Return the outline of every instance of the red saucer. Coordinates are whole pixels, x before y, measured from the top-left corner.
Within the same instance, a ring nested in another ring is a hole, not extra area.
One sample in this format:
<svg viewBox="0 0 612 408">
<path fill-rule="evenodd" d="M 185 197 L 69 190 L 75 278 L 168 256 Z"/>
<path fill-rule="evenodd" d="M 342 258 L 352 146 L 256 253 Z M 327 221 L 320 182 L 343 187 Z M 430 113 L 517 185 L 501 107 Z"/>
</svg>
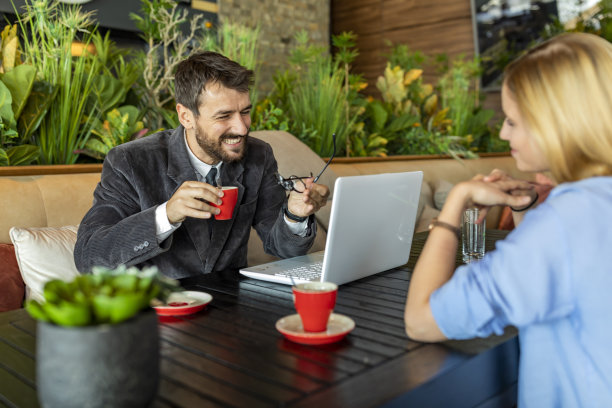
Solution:
<svg viewBox="0 0 612 408">
<path fill-rule="evenodd" d="M 339 341 L 355 328 L 355 322 L 350 318 L 346 316 L 332 313 L 328 322 L 327 330 L 323 332 L 305 332 L 302 325 L 301 319 L 298 314 L 289 315 L 280 319 L 276 322 L 276 329 L 284 335 L 288 339 L 295 342 L 303 344 L 316 345 L 327 344 Z"/>
<path fill-rule="evenodd" d="M 184 291 L 180 292 L 173 292 L 168 298 L 166 304 L 154 307 L 158 315 L 163 316 L 172 316 L 187 315 L 195 313 L 205 308 L 208 303 L 212 300 L 212 296 L 206 292 L 192 291 Z"/>
</svg>

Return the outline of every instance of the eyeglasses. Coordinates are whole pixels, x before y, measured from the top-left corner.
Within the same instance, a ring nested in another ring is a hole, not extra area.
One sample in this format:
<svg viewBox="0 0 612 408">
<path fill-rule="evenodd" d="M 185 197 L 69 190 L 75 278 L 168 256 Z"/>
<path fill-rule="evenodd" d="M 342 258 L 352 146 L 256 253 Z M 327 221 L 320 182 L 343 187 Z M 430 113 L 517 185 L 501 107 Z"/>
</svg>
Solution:
<svg viewBox="0 0 612 408">
<path fill-rule="evenodd" d="M 312 178 L 313 176 L 312 171 L 309 176 L 298 177 L 293 175 L 287 178 L 285 178 L 278 173 L 274 174 L 278 184 L 283 187 L 287 191 L 295 191 L 299 193 L 303 193 L 306 189 L 306 186 L 303 179 Z M 336 135 L 335 132 L 332 136 L 333 140 L 333 151 L 329 159 L 319 174 L 313 179 L 313 183 L 316 183 L 331 162 L 335 156 L 336 152 Z"/>
</svg>

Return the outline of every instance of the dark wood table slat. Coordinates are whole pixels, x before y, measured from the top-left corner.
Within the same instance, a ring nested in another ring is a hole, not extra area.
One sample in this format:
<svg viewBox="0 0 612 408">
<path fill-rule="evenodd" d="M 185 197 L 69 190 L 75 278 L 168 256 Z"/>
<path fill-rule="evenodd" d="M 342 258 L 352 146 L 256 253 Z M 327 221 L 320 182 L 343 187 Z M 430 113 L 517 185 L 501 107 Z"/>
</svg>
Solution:
<svg viewBox="0 0 612 408">
<path fill-rule="evenodd" d="M 199 387 L 193 388 L 185 386 L 183 383 L 173 381 L 173 379 L 161 378 L 158 390 L 158 396 L 157 400 L 160 400 L 162 404 L 172 406 L 170 407 L 190 408 L 194 407 L 201 408 L 224 408 L 231 407 L 231 405 L 214 399 L 205 394 L 198 391 Z"/>
<path fill-rule="evenodd" d="M 244 349 L 228 348 L 207 342 L 202 338 L 191 336 L 186 336 L 179 332 L 164 327 L 160 330 L 162 337 L 166 342 L 170 342 L 189 351 L 196 357 L 209 358 L 217 364 L 221 364 L 239 371 L 249 373 L 255 377 L 276 379 L 277 383 L 291 388 L 292 383 L 285 379 L 288 373 L 287 366 L 294 367 L 299 364 L 299 359 L 289 355 L 269 352 L 260 349 L 248 355 Z M 304 373 L 300 383 L 308 392 L 319 388 L 323 380 Z M 327 381 L 335 381 L 341 378 L 331 378 Z M 284 359 L 283 363 L 277 362 Z"/>
<path fill-rule="evenodd" d="M 203 356 L 195 355 L 188 350 L 184 350 L 177 346 L 169 342 L 163 342 L 162 353 L 163 358 L 167 359 L 184 366 L 201 374 L 210 376 L 224 383 L 230 384 L 241 390 L 247 390 L 249 394 L 261 395 L 262 399 L 267 399 L 265 395 L 276 395 L 282 400 L 288 400 L 296 398 L 304 394 L 295 390 L 299 389 L 292 384 L 280 385 L 272 381 L 266 381 L 265 374 L 252 371 L 253 370 L 246 371 L 241 367 L 230 367 L 216 361 L 210 360 Z M 231 383 L 227 382 L 226 378 L 231 379 Z M 320 389 L 319 385 L 312 390 Z"/>
<path fill-rule="evenodd" d="M 2 391 L 0 397 L 0 401 L 7 405 L 5 406 L 26 407 L 38 407 L 38 399 L 36 393 L 36 388 L 32 386 L 33 381 L 35 377 L 31 377 L 26 381 L 23 380 L 21 376 L 16 376 L 14 370 L 7 370 L 4 364 L 0 364 L 0 386 Z M 29 370 L 34 368 L 34 362 L 32 362 Z M 4 360 L 4 356 L 3 351 L 0 351 L 0 355 L 3 356 L 2 360 Z"/>
<path fill-rule="evenodd" d="M 0 366 L 4 369 L 13 373 L 13 375 L 18 376 L 23 381 L 31 385 L 30 386 L 35 387 L 34 381 L 28 380 L 35 377 L 35 366 L 33 357 L 31 355 L 25 354 L 20 350 L 15 348 L 0 340 L 0 355 L 3 356 Z"/>
</svg>

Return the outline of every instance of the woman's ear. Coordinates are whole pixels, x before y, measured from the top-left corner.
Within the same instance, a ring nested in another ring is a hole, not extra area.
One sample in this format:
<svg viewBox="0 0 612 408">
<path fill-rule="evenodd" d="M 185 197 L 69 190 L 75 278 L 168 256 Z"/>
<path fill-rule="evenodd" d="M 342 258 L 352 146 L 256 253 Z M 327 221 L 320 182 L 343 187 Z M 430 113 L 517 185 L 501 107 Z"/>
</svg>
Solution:
<svg viewBox="0 0 612 408">
<path fill-rule="evenodd" d="M 179 120 L 185 129 L 191 129 L 195 128 L 196 124 L 195 116 L 191 110 L 185 106 L 177 102 L 176 108 Z"/>
</svg>

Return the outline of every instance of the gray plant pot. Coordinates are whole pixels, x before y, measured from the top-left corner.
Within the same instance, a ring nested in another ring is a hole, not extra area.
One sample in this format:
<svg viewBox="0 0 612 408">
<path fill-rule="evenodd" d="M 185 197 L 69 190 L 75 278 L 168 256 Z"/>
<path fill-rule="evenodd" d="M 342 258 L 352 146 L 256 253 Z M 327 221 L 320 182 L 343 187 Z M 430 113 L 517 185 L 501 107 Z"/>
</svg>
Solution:
<svg viewBox="0 0 612 408">
<path fill-rule="evenodd" d="M 82 408 L 107 407 L 147 407 L 156 395 L 159 377 L 159 341 L 157 317 L 154 311 L 150 310 L 117 325 L 104 325 L 80 327 L 62 327 L 38 321 L 37 330 L 37 380 L 38 396 L 42 407 L 59 408 L 77 407 Z"/>
</svg>

